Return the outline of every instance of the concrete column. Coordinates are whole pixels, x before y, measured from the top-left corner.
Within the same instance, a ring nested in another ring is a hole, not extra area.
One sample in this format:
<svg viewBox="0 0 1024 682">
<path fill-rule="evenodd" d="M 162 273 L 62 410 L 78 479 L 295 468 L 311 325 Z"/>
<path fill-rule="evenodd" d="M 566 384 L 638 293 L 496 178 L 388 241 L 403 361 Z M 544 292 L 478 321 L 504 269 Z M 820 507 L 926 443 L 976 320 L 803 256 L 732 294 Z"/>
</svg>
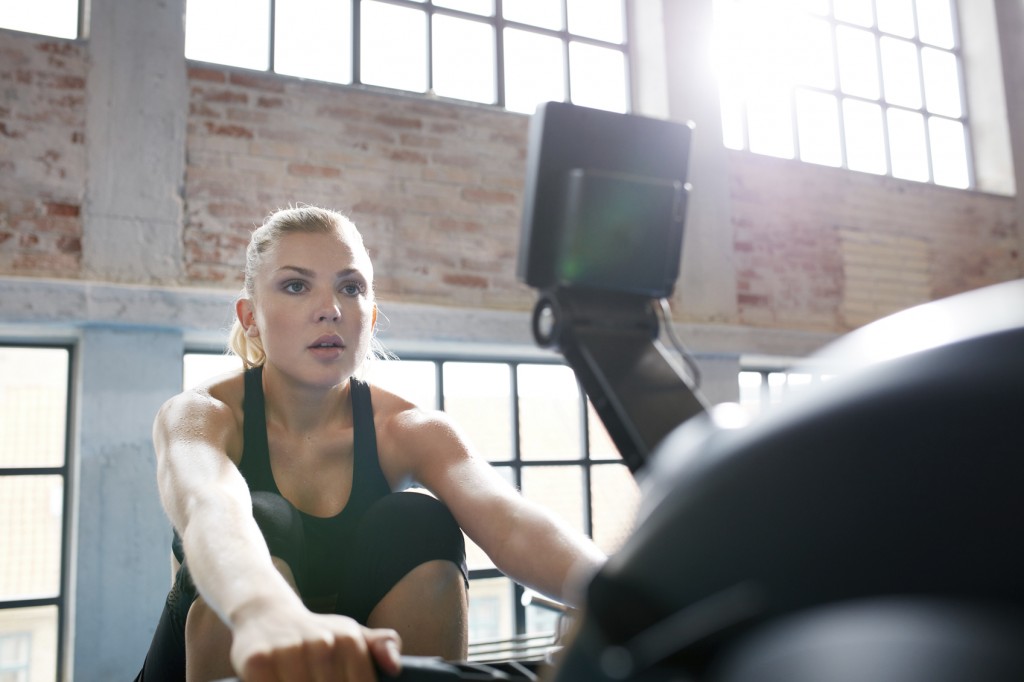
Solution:
<svg viewBox="0 0 1024 682">
<path fill-rule="evenodd" d="M 187 74 L 184 56 L 184 0 L 170 0 L 137 2 L 121 0 L 91 0 L 88 26 L 89 64 L 87 91 L 86 149 L 89 179 L 83 213 L 83 270 L 86 276 L 101 280 L 142 283 L 171 283 L 180 279 L 182 264 L 183 196 L 187 110 Z"/>
<path fill-rule="evenodd" d="M 73 680 L 131 680 L 141 666 L 170 583 L 169 555 L 170 527 L 158 499 L 151 428 L 155 414 L 164 400 L 181 390 L 183 341 L 179 331 L 102 326 L 84 328 L 78 352 L 77 405 L 79 424 L 75 531 L 72 551 L 74 565 L 72 655 Z"/>
<path fill-rule="evenodd" d="M 666 59 L 665 68 L 669 117 L 677 121 L 692 121 L 695 126 L 690 162 L 690 181 L 693 187 L 689 202 L 680 276 L 676 296 L 682 317 L 688 320 L 717 323 L 733 323 L 737 317 L 736 271 L 733 256 L 733 231 L 731 221 L 728 152 L 723 143 L 718 86 L 711 65 L 712 0 L 661 0 L 662 25 Z"/>
<path fill-rule="evenodd" d="M 1018 262 L 1020 266 L 1019 274 L 1024 278 L 1024 197 L 1020 190 L 1024 185 L 1024 43 L 1021 39 L 1024 34 L 1024 5 L 1018 0 L 995 0 L 995 13 L 997 22 L 1002 60 L 1002 71 L 1005 84 L 1006 105 L 1016 182 L 1016 224 L 1018 239 Z"/>
</svg>

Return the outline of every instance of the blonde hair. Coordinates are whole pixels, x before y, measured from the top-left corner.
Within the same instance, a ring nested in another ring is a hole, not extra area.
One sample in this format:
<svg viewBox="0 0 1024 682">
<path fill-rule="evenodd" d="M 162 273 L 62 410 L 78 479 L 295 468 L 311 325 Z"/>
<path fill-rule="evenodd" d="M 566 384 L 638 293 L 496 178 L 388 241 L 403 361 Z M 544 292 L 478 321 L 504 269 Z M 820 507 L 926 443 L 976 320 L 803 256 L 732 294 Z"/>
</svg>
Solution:
<svg viewBox="0 0 1024 682">
<path fill-rule="evenodd" d="M 342 234 L 353 249 L 360 249 L 369 256 L 359 231 L 348 217 L 337 211 L 308 205 L 301 205 L 278 210 L 270 214 L 260 227 L 256 228 L 252 234 L 246 252 L 243 289 L 239 296 L 254 299 L 255 278 L 266 254 L 286 235 L 296 233 L 329 234 Z M 239 356 L 247 369 L 265 364 L 266 357 L 260 338 L 247 336 L 241 322 L 235 318 L 229 336 L 228 345 L 229 351 Z M 372 342 L 374 351 L 371 356 L 381 347 L 375 337 Z M 373 293 L 371 280 L 369 294 L 372 301 Z"/>
</svg>

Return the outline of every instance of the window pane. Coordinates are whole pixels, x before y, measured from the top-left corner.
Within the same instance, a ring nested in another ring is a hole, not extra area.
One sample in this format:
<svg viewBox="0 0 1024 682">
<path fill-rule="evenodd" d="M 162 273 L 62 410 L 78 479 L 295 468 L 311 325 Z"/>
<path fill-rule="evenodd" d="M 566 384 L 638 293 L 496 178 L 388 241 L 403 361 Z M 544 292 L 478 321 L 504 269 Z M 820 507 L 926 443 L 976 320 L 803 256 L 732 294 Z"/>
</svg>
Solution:
<svg viewBox="0 0 1024 682">
<path fill-rule="evenodd" d="M 723 133 L 723 143 L 727 148 L 739 150 L 745 148 L 745 105 L 741 96 L 736 88 L 731 88 L 722 82 L 720 89 Z"/>
<path fill-rule="evenodd" d="M 62 349 L 0 347 L 0 435 L 0 467 L 58 467 L 64 465 L 67 407 L 67 393 L 69 352 Z"/>
<path fill-rule="evenodd" d="M 625 55 L 620 51 L 572 41 L 569 45 L 570 82 L 571 100 L 578 105 L 621 113 L 626 113 L 627 107 Z"/>
<path fill-rule="evenodd" d="M 433 36 L 433 88 L 436 95 L 490 104 L 496 103 L 496 88 L 495 43 L 494 28 L 486 23 L 456 18 L 438 14 L 434 16 L 432 24 Z"/>
<path fill-rule="evenodd" d="M 559 613 L 547 608 L 544 608 L 538 605 L 532 604 L 525 609 L 526 621 L 526 632 L 539 637 L 541 634 L 550 634 L 554 635 L 558 630 L 559 618 Z M 549 642 L 544 639 L 540 639 L 531 643 L 535 649 L 530 649 L 531 653 L 543 649 Z"/>
<path fill-rule="evenodd" d="M 793 121 L 789 95 L 784 92 L 766 92 L 751 98 L 747 104 L 747 116 L 749 143 L 750 150 L 757 153 L 786 158 L 794 158 Z"/>
<path fill-rule="evenodd" d="M 796 5 L 805 11 L 822 16 L 828 15 L 830 10 L 829 4 L 831 0 L 796 0 Z"/>
<path fill-rule="evenodd" d="M 752 415 L 759 413 L 762 406 L 763 400 L 762 394 L 763 388 L 763 376 L 761 372 L 747 371 L 741 371 L 738 375 L 739 399 L 739 404 L 744 408 Z"/>
<path fill-rule="evenodd" d="M 549 0 L 504 0 L 502 4 L 503 18 L 512 21 L 552 29 L 563 29 L 562 11 L 560 2 Z"/>
<path fill-rule="evenodd" d="M 929 120 L 929 133 L 931 145 L 934 179 L 937 184 L 960 188 L 967 188 L 969 184 L 965 134 L 963 124 L 957 121 L 932 116 Z"/>
<path fill-rule="evenodd" d="M 892 171 L 894 177 L 920 181 L 929 181 L 928 157 L 923 116 L 916 112 L 892 108 L 887 113 Z"/>
<path fill-rule="evenodd" d="M 878 67 L 876 55 L 875 37 L 871 32 L 839 25 L 836 30 L 839 65 L 840 82 L 843 93 L 876 100 L 880 94 L 878 79 Z"/>
<path fill-rule="evenodd" d="M 568 0 L 567 8 L 568 14 L 568 28 L 571 33 L 613 43 L 622 43 L 625 38 L 624 15 L 623 0 Z"/>
<path fill-rule="evenodd" d="M 515 621 L 514 612 L 514 590 L 512 581 L 506 578 L 473 579 L 469 591 L 468 632 L 469 644 L 510 639 L 514 636 L 513 626 Z"/>
<path fill-rule="evenodd" d="M 0 679 L 31 682 L 38 680 L 50 682 L 57 679 L 56 666 L 58 643 L 58 610 L 56 606 L 37 607 L 6 609 L 0 610 L 0 671 L 16 673 L 8 677 L 0 677 Z M 17 675 L 23 660 L 28 668 L 23 678 Z"/>
<path fill-rule="evenodd" d="M 0 477 L 0 550 L 0 556 L 4 557 L 0 574 L 0 599 L 51 597 L 59 594 L 60 584 L 62 518 L 63 508 L 63 477 L 58 475 L 43 476 L 10 476 Z"/>
<path fill-rule="evenodd" d="M 921 108 L 922 101 L 917 48 L 912 42 L 886 37 L 882 37 L 880 43 L 885 98 L 887 102 L 912 108 Z"/>
<path fill-rule="evenodd" d="M 582 533 L 584 526 L 584 502 L 582 468 L 578 466 L 535 466 L 522 469 L 522 492 L 524 496 L 546 508 L 574 529 Z"/>
<path fill-rule="evenodd" d="M 800 157 L 803 161 L 838 167 L 842 165 L 841 142 L 839 124 L 838 105 L 834 95 L 814 91 L 798 90 L 796 99 Z"/>
<path fill-rule="evenodd" d="M 556 38 L 514 29 L 504 29 L 506 108 L 512 111 L 533 114 L 540 103 L 550 101 L 565 101 L 565 67 L 561 41 Z"/>
<path fill-rule="evenodd" d="M 511 379 L 509 366 L 502 363 L 444 362 L 443 367 L 444 408 L 465 432 L 479 453 L 492 461 L 507 461 L 513 458 L 512 438 Z"/>
<path fill-rule="evenodd" d="M 274 70 L 279 73 L 337 83 L 350 83 L 352 78 L 352 43 L 351 0 L 290 0 L 275 3 L 275 51 Z"/>
<path fill-rule="evenodd" d="M 951 48 L 955 47 L 952 12 L 950 0 L 917 0 L 917 14 L 921 41 L 943 48 Z"/>
<path fill-rule="evenodd" d="M 589 453 L 592 460 L 620 460 L 621 455 L 611 438 L 604 424 L 593 405 L 588 398 L 587 402 L 588 424 L 588 433 Z"/>
<path fill-rule="evenodd" d="M 806 18 L 798 19 L 801 38 L 794 48 L 800 52 L 800 58 L 793 63 L 797 70 L 795 82 L 823 89 L 835 89 L 834 53 L 831 24 L 825 20 Z"/>
<path fill-rule="evenodd" d="M 878 30 L 888 33 L 910 38 L 916 36 L 913 0 L 885 0 L 876 3 Z"/>
<path fill-rule="evenodd" d="M 874 20 L 871 0 L 834 0 L 834 16 L 839 21 L 857 24 L 866 27 L 870 27 L 874 25 Z"/>
<path fill-rule="evenodd" d="M 368 382 L 395 393 L 424 409 L 437 409 L 436 395 L 437 389 L 435 363 L 430 361 L 400 360 L 375 360 L 366 363 L 364 374 Z"/>
<path fill-rule="evenodd" d="M 0 4 L 0 27 L 20 31 L 63 38 L 74 39 L 78 37 L 78 18 L 79 0 L 11 0 Z"/>
<path fill-rule="evenodd" d="M 183 389 L 187 390 L 217 376 L 233 370 L 241 369 L 243 365 L 240 357 L 232 354 L 194 353 L 185 353 L 183 360 Z"/>
<path fill-rule="evenodd" d="M 365 0 L 361 4 L 360 78 L 363 83 L 421 93 L 427 91 L 427 32 L 426 13 L 418 9 Z"/>
<path fill-rule="evenodd" d="M 269 69 L 269 42 L 270 20 L 269 0 L 186 0 L 186 24 L 185 57 L 190 59 L 246 68 L 264 70 Z M 225 35 L 231 35 L 231 40 L 225 40 Z"/>
<path fill-rule="evenodd" d="M 879 105 L 846 98 L 843 102 L 844 126 L 848 169 L 879 174 L 886 174 L 887 168 L 885 152 L 881 109 Z"/>
<path fill-rule="evenodd" d="M 607 554 L 611 554 L 619 549 L 632 531 L 640 500 L 639 489 L 635 480 L 624 465 L 605 465 L 591 467 L 591 490 L 593 510 L 592 524 L 594 542 Z"/>
<path fill-rule="evenodd" d="M 525 460 L 563 460 L 578 459 L 581 454 L 580 430 L 581 424 L 579 391 L 575 376 L 570 368 L 562 365 L 536 365 L 524 364 L 517 368 L 521 458 Z"/>
<path fill-rule="evenodd" d="M 957 62 L 954 53 L 932 48 L 923 48 L 921 54 L 924 77 L 925 99 L 929 112 L 952 117 L 960 117 L 962 113 Z"/>
<path fill-rule="evenodd" d="M 436 6 L 454 9 L 464 12 L 478 14 L 482 16 L 494 16 L 494 0 L 434 0 L 433 4 Z"/>
</svg>

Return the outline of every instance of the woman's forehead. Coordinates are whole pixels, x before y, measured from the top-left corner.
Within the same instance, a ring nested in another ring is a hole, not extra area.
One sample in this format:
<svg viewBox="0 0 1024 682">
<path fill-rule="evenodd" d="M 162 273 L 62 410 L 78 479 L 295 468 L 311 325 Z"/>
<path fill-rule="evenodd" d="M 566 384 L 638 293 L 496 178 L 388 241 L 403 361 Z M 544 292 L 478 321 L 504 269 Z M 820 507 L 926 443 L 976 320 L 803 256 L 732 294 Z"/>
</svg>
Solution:
<svg viewBox="0 0 1024 682">
<path fill-rule="evenodd" d="M 265 264 L 273 264 L 272 270 L 285 266 L 300 267 L 307 269 L 328 268 L 332 270 L 357 269 L 369 274 L 372 270 L 372 265 L 361 242 L 338 231 L 333 233 L 290 233 L 282 236 L 273 248 L 267 251 Z"/>
</svg>

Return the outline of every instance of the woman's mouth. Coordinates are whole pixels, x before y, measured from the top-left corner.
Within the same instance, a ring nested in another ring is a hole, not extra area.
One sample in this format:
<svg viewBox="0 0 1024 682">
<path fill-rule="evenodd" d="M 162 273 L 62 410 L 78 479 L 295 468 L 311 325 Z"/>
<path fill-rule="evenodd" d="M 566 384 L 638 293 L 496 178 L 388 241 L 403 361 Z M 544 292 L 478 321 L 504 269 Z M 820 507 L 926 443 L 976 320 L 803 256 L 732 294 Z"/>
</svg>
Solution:
<svg viewBox="0 0 1024 682">
<path fill-rule="evenodd" d="M 325 356 L 332 357 L 337 355 L 346 348 L 343 341 L 338 335 L 323 335 L 307 347 L 319 356 Z"/>
</svg>

